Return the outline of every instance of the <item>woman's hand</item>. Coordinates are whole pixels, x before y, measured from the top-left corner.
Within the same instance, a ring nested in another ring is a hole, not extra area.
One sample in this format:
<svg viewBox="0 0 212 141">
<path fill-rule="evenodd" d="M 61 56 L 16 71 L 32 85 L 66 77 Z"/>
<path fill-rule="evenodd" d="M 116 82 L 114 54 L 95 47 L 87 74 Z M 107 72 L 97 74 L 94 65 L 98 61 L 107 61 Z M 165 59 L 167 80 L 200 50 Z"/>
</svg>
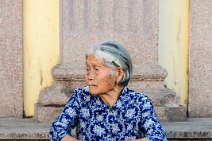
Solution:
<svg viewBox="0 0 212 141">
<path fill-rule="evenodd" d="M 142 139 L 129 140 L 124 140 L 127 141 L 148 141 L 150 140 L 146 138 L 142 138 Z"/>
<path fill-rule="evenodd" d="M 141 138 L 143 139 L 139 139 L 136 141 L 149 141 L 149 139 L 145 138 Z"/>
<path fill-rule="evenodd" d="M 81 141 L 70 136 L 64 136 L 61 141 Z"/>
</svg>

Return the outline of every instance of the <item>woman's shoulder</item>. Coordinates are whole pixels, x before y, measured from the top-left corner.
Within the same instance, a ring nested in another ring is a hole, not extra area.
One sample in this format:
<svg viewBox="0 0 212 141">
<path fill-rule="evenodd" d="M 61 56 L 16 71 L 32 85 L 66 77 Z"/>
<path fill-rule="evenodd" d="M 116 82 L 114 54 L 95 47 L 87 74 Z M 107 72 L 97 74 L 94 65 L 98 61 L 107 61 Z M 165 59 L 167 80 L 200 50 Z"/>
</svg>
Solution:
<svg viewBox="0 0 212 141">
<path fill-rule="evenodd" d="M 86 96 L 90 95 L 89 88 L 88 86 L 86 86 L 77 88 L 73 91 L 73 95 L 82 96 Z"/>
<path fill-rule="evenodd" d="M 91 97 L 91 95 L 89 91 L 89 87 L 87 86 L 82 87 L 77 88 L 72 92 L 71 97 L 71 98 L 75 98 L 81 101 L 82 100 L 83 100 L 88 97 Z"/>
<path fill-rule="evenodd" d="M 138 90 L 129 89 L 128 87 L 128 94 L 132 95 L 130 96 L 132 97 L 138 101 L 147 101 L 145 100 L 149 101 L 150 99 L 145 93 L 137 91 Z"/>
<path fill-rule="evenodd" d="M 74 90 L 74 93 L 88 93 L 89 91 L 89 87 L 87 86 L 83 86 L 85 87 L 79 87 Z"/>
</svg>

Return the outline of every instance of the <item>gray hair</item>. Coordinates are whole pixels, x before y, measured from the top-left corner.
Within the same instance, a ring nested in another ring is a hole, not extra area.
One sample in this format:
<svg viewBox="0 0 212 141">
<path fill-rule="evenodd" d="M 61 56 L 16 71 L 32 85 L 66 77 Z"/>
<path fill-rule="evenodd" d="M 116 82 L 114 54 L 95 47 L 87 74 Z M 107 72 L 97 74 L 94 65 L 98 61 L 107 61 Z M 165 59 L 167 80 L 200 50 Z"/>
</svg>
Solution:
<svg viewBox="0 0 212 141">
<path fill-rule="evenodd" d="M 132 76 L 132 60 L 128 52 L 122 45 L 115 41 L 105 41 L 93 46 L 87 50 L 86 57 L 87 57 L 92 54 L 95 54 L 96 57 L 106 65 L 111 68 L 115 68 L 120 67 L 122 68 L 124 75 L 123 73 L 122 79 L 117 83 L 123 86 L 127 86 Z"/>
</svg>

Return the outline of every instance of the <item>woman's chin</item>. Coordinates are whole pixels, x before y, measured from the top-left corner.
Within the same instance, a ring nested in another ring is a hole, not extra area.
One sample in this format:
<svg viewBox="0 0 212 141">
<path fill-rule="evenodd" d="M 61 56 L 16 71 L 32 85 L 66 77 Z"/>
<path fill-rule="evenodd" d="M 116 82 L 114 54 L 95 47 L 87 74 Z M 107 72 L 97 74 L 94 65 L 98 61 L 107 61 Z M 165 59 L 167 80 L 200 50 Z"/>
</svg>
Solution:
<svg viewBox="0 0 212 141">
<path fill-rule="evenodd" d="M 92 95 L 98 95 L 98 91 L 96 86 L 89 86 L 89 90 Z"/>
<path fill-rule="evenodd" d="M 95 90 L 91 89 L 90 88 L 90 93 L 93 95 L 99 95 L 99 92 Z"/>
<path fill-rule="evenodd" d="M 94 90 L 95 89 L 90 88 L 90 93 L 93 95 L 98 95 L 98 91 Z"/>
</svg>

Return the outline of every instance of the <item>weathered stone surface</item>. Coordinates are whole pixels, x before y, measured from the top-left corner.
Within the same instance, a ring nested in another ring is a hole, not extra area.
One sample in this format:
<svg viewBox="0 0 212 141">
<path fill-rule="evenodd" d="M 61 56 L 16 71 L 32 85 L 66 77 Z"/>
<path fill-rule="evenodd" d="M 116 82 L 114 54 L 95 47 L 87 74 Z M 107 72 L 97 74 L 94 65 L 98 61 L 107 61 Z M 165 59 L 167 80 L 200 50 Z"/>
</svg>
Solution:
<svg viewBox="0 0 212 141">
<path fill-rule="evenodd" d="M 56 106 L 45 106 L 38 104 L 36 104 L 35 107 L 35 115 L 34 117 L 35 121 L 40 122 L 52 122 L 57 118 L 64 108 L 64 106 L 60 107 Z"/>
<path fill-rule="evenodd" d="M 206 0 L 202 1 L 198 0 L 191 0 L 190 5 L 191 12 L 190 25 L 190 34 L 189 63 L 189 113 L 190 117 L 212 117 L 212 93 L 211 95 L 212 89 L 212 49 L 211 44 L 212 46 L 212 15 L 212 4 L 211 0 Z"/>
<path fill-rule="evenodd" d="M 62 3 L 62 43 L 63 43 L 61 60 L 62 60 L 61 64 L 74 64 L 77 66 L 85 66 L 85 52 L 86 48 L 91 46 L 91 45 L 103 40 L 112 39 L 117 41 L 123 44 L 129 51 L 133 59 L 134 64 L 157 63 L 157 56 L 158 34 L 158 22 L 159 4 L 159 0 L 141 0 L 137 1 L 121 0 L 116 1 L 110 0 L 105 1 L 99 0 L 63 0 Z M 76 68 L 76 69 L 80 71 L 80 68 Z"/>
<path fill-rule="evenodd" d="M 69 64 L 64 64 L 66 65 L 58 65 L 52 68 L 52 74 L 55 80 L 60 81 L 66 81 L 64 80 L 71 81 L 69 80 L 74 81 L 84 81 L 84 76 L 86 69 L 86 68 L 81 66 L 82 65 L 78 66 L 77 66 Z M 78 70 L 76 70 L 80 67 L 82 67 Z"/>
<path fill-rule="evenodd" d="M 0 98 L 1 96 L 0 103 L 0 117 L 19 117 L 19 118 L 23 116 L 23 61 L 23 57 L 22 34 L 23 36 L 22 29 L 22 22 L 23 18 L 22 13 L 22 0 L 1 0 L 0 3 Z"/>
<path fill-rule="evenodd" d="M 163 122 L 164 127 L 166 131 L 168 139 L 169 138 L 176 139 L 176 138 L 180 140 L 183 139 L 187 141 L 188 140 L 192 140 L 192 139 L 196 141 L 200 140 L 202 141 L 209 140 L 211 141 L 212 139 L 212 118 L 188 118 L 187 121 L 179 122 Z"/>
<path fill-rule="evenodd" d="M 128 86 L 136 90 L 141 91 L 145 89 L 160 89 L 164 88 L 164 84 L 163 82 L 167 74 L 166 70 L 165 70 L 158 65 L 154 64 L 142 64 L 138 65 L 135 65 L 134 68 L 133 76 Z M 86 85 L 85 82 L 84 78 L 85 68 L 82 67 L 79 72 L 74 66 L 74 65 L 67 64 L 65 65 L 59 65 L 55 66 L 52 70 L 52 74 L 55 80 L 60 82 L 58 83 L 62 84 L 68 91 L 70 91 L 76 88 L 81 87 Z"/>
<path fill-rule="evenodd" d="M 133 65 L 133 74 L 132 81 L 143 81 L 147 80 L 152 81 L 164 81 L 165 77 L 166 79 L 167 74 L 166 70 L 162 68 L 159 65 L 155 64 L 136 64 L 138 65 Z M 55 66 L 52 70 L 52 74 L 55 80 L 81 81 L 84 81 L 84 76 L 86 69 L 86 68 L 80 65 L 81 66 L 76 66 L 72 64 L 62 64 L 64 65 L 59 65 Z M 78 70 L 76 69 L 80 67 L 80 69 Z M 85 61 L 84 62 L 85 64 Z"/>
<path fill-rule="evenodd" d="M 162 89 L 164 88 L 164 84 L 163 82 L 167 74 L 167 72 L 162 68 L 158 65 L 154 64 L 142 64 L 138 65 L 135 65 L 134 68 L 133 76 L 129 84 L 129 87 L 135 90 L 141 91 L 145 89 Z M 52 70 L 52 74 L 55 80 L 59 81 L 60 85 L 61 84 L 69 91 L 73 90 L 75 88 L 81 87 L 86 85 L 85 82 L 84 78 L 85 68 L 82 67 L 79 72 L 73 65 L 68 64 L 66 65 L 59 65 L 55 66 Z"/>
<path fill-rule="evenodd" d="M 48 134 L 50 127 L 50 123 L 39 123 L 35 122 L 31 119 L 12 119 L 6 118 L 8 119 L 1 118 L 0 121 L 0 140 L 2 140 L 4 139 L 8 141 L 19 140 L 23 141 L 22 140 L 32 141 L 36 139 L 38 140 L 43 139 L 48 139 Z"/>
<path fill-rule="evenodd" d="M 179 107 L 180 103 L 179 101 L 179 97 L 176 96 L 176 93 L 169 89 L 168 89 L 162 88 L 164 89 L 147 89 L 142 91 L 142 93 L 143 93 L 149 97 L 152 101 L 155 107 L 156 106 L 172 107 Z"/>
<path fill-rule="evenodd" d="M 130 81 L 128 85 L 131 89 L 141 92 L 143 92 L 143 90 L 148 89 L 163 89 L 164 87 L 164 82 L 162 81 L 153 81 L 149 80 L 141 81 L 137 80 L 139 81 L 136 80 L 136 81 L 131 80 L 133 81 Z"/>
<path fill-rule="evenodd" d="M 176 96 L 176 93 L 171 90 L 166 88 L 158 89 L 151 89 L 147 88 L 149 89 L 145 89 L 141 91 L 139 92 L 141 92 L 149 97 L 152 101 L 159 119 L 162 121 L 185 121 L 187 117 L 186 112 L 186 108 L 180 105 L 179 97 Z"/>
<path fill-rule="evenodd" d="M 169 122 L 178 121 L 185 121 L 187 117 L 186 115 L 185 108 L 181 106 L 175 107 L 168 107 L 168 106 L 166 107 L 162 106 L 164 107 L 155 106 L 155 110 L 158 117 L 160 121 L 167 121 L 165 122 L 171 121 Z"/>
<path fill-rule="evenodd" d="M 165 79 L 167 75 L 167 71 L 157 64 L 135 64 L 137 65 L 133 65 L 133 74 L 132 81 L 143 81 L 147 80 L 154 81 L 164 81 L 164 79 Z"/>
<path fill-rule="evenodd" d="M 39 99 L 39 104 L 43 105 L 44 106 L 64 106 L 66 104 L 70 97 L 71 96 L 61 91 L 64 89 L 58 85 L 59 86 L 55 85 L 50 88 L 47 88 L 45 91 L 41 92 Z"/>
</svg>

